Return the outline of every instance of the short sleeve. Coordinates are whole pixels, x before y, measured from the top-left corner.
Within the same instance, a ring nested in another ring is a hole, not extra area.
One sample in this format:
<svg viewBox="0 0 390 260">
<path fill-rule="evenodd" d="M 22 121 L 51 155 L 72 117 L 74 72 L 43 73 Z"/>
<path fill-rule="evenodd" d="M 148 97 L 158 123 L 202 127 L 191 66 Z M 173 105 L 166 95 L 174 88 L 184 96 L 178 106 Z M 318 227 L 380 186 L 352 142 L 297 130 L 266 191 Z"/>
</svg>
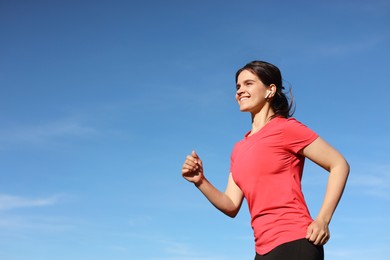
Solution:
<svg viewBox="0 0 390 260">
<path fill-rule="evenodd" d="M 286 149 L 294 153 L 298 153 L 302 149 L 311 143 L 318 138 L 318 134 L 297 120 L 293 118 L 289 118 L 286 122 L 284 129 L 284 144 Z"/>
</svg>

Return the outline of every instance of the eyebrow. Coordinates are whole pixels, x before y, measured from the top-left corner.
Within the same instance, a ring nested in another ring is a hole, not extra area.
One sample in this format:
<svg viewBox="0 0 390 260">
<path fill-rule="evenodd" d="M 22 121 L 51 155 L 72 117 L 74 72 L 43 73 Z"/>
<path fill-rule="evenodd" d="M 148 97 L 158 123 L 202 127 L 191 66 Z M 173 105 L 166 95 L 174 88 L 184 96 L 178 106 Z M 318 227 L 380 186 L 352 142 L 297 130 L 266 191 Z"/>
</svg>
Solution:
<svg viewBox="0 0 390 260">
<path fill-rule="evenodd" d="M 244 81 L 243 84 L 247 84 L 249 82 L 255 82 L 255 80 L 249 79 L 248 79 Z M 237 83 L 236 86 L 238 87 L 242 85 Z"/>
</svg>

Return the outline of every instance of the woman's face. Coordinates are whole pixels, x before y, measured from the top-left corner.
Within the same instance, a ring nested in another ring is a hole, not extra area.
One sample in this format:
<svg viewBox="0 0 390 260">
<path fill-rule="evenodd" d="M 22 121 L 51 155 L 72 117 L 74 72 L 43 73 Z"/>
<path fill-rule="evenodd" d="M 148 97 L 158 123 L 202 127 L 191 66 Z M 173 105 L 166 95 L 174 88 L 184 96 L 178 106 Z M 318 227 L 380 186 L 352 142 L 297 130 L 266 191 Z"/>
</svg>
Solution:
<svg viewBox="0 0 390 260">
<path fill-rule="evenodd" d="M 262 108 L 266 102 L 267 86 L 263 84 L 263 83 L 256 75 L 251 72 L 247 70 L 243 70 L 239 75 L 237 79 L 236 88 L 237 88 L 236 95 L 236 100 L 238 103 L 241 112 L 245 112 L 258 113 Z"/>
</svg>

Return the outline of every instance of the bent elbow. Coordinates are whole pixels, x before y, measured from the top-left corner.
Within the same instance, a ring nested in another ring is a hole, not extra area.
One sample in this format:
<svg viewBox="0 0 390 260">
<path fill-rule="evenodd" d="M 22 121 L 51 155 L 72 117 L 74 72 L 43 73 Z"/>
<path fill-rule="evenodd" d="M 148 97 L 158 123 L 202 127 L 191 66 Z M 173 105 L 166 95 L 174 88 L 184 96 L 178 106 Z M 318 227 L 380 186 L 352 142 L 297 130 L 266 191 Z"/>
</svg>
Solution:
<svg viewBox="0 0 390 260">
<path fill-rule="evenodd" d="M 344 171 L 347 178 L 350 172 L 350 165 L 346 159 L 344 159 Z"/>
<path fill-rule="evenodd" d="M 237 214 L 235 214 L 227 213 L 226 215 L 231 218 L 234 219 L 235 218 Z"/>
<path fill-rule="evenodd" d="M 350 171 L 350 165 L 346 160 L 346 167 L 347 175 L 349 175 Z"/>
<path fill-rule="evenodd" d="M 237 210 L 232 211 L 224 212 L 225 214 L 231 218 L 235 218 L 237 215 L 239 211 Z"/>
<path fill-rule="evenodd" d="M 334 165 L 330 166 L 328 170 L 331 174 L 333 172 L 337 172 L 341 173 L 346 177 L 348 177 L 350 170 L 350 166 L 348 162 L 345 158 L 340 158 Z"/>
</svg>

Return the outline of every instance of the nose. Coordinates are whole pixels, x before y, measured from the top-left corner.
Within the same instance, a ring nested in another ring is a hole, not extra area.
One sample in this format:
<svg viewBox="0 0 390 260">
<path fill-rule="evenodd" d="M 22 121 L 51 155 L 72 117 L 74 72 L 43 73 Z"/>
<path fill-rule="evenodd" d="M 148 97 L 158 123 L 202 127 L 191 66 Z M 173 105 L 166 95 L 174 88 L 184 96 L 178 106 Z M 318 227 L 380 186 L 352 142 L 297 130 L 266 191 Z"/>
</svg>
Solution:
<svg viewBox="0 0 390 260">
<path fill-rule="evenodd" d="M 244 92 L 242 88 L 240 86 L 236 91 L 236 93 L 238 96 L 242 94 Z"/>
</svg>

